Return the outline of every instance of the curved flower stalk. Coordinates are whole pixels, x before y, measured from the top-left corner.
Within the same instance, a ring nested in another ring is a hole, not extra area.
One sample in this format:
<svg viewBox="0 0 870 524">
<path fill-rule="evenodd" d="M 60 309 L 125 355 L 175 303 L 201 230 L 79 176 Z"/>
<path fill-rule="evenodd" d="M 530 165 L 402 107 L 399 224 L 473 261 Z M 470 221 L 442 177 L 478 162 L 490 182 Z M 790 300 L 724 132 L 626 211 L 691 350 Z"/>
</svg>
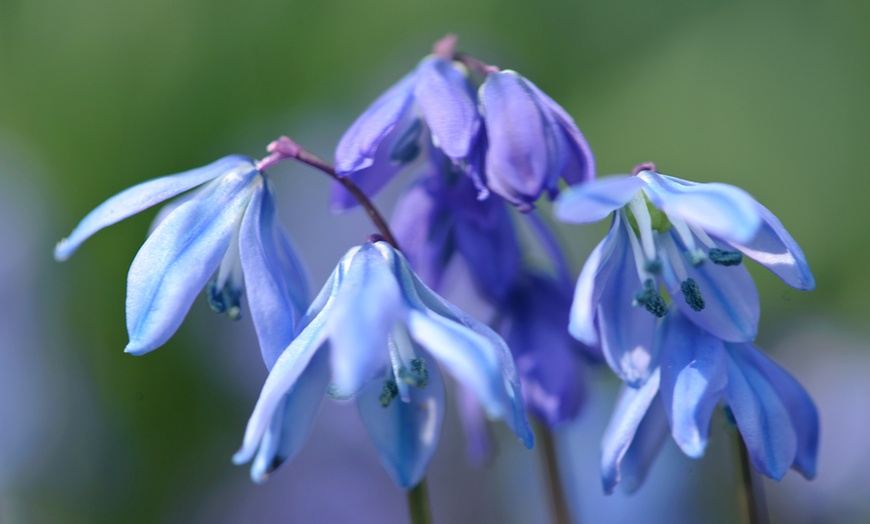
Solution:
<svg viewBox="0 0 870 524">
<path fill-rule="evenodd" d="M 448 164 L 436 162 L 447 173 L 456 169 L 471 179 L 482 201 L 491 190 L 523 211 L 529 211 L 541 193 L 546 192 L 553 198 L 558 191 L 559 177 L 571 184 L 592 180 L 595 172 L 594 158 L 587 142 L 568 113 L 527 79 L 512 71 L 503 71 L 455 51 L 456 36 L 449 35 L 434 45 L 434 54 L 422 59 L 417 68 L 379 97 L 354 123 L 343 136 L 336 150 L 336 170 L 339 176 L 349 176 L 371 197 L 400 171 L 413 165 L 420 166 L 416 159 L 436 151 L 449 160 Z M 350 195 L 336 183 L 332 198 L 333 208 L 340 211 L 356 205 Z M 486 77 L 478 89 L 472 83 L 469 69 Z"/>
<path fill-rule="evenodd" d="M 602 441 L 602 474 L 605 491 L 610 493 L 620 481 L 626 490 L 633 491 L 640 485 L 668 430 L 683 452 L 693 458 L 701 458 L 706 447 L 713 410 L 721 403 L 726 406 L 743 439 L 754 467 L 766 476 L 780 480 L 791 467 L 809 479 L 815 476 L 819 434 L 818 413 L 809 395 L 795 379 L 750 343 L 732 343 L 723 341 L 693 324 L 680 312 L 675 310 L 668 315 L 663 325 L 661 366 L 655 369 L 645 384 L 638 388 L 624 387 Z"/>
<path fill-rule="evenodd" d="M 55 259 L 64 261 L 88 238 L 99 230 L 166 200 L 198 187 L 195 191 L 168 205 L 158 216 L 152 231 L 134 259 L 128 274 L 126 308 L 129 342 L 124 351 L 138 356 L 164 344 L 177 330 L 195 298 L 207 283 L 207 298 L 212 308 L 237 319 L 241 313 L 241 298 L 247 288 L 248 302 L 266 364 L 270 365 L 292 337 L 295 319 L 300 316 L 307 302 L 307 279 L 300 261 L 276 217 L 272 192 L 267 178 L 252 159 L 241 156 L 229 156 L 201 168 L 151 180 L 128 189 L 111 198 L 89 213 L 67 238 L 55 247 Z"/>
<path fill-rule="evenodd" d="M 570 115 L 559 105 L 527 79 L 510 69 L 490 74 L 480 88 L 480 105 L 487 134 L 486 165 L 486 181 L 489 188 L 522 211 L 529 211 L 542 192 L 547 192 L 552 200 L 558 193 L 558 182 L 560 177 L 570 184 L 577 184 L 595 179 L 595 163 L 591 149 Z"/>
<path fill-rule="evenodd" d="M 801 249 L 773 214 L 742 190 L 722 183 L 699 184 L 656 173 L 652 165 L 641 165 L 634 176 L 615 176 L 571 188 L 559 195 L 555 208 L 556 217 L 565 222 L 584 223 L 598 221 L 613 213 L 610 231 L 589 257 L 578 279 L 569 328 L 577 339 L 590 345 L 601 344 L 605 357 L 618 376 L 633 386 L 641 385 L 656 365 L 656 356 L 652 348 L 657 322 L 674 306 L 699 327 L 728 342 L 748 342 L 756 337 L 759 314 L 758 296 L 753 280 L 741 263 L 743 256 L 752 258 L 775 273 L 790 286 L 803 290 L 813 289 L 814 280 Z"/>
<path fill-rule="evenodd" d="M 247 426 L 243 444 L 233 459 L 238 464 L 253 460 L 251 474 L 255 481 L 264 481 L 269 473 L 299 450 L 313 423 L 313 418 L 324 395 L 340 398 L 355 397 L 360 413 L 387 471 L 399 486 L 410 487 L 421 481 L 438 441 L 444 410 L 444 393 L 438 366 L 443 366 L 458 382 L 472 390 L 491 418 L 502 418 L 526 446 L 531 447 L 533 437 L 522 406 L 519 380 L 507 346 L 498 335 L 434 293 L 413 273 L 403 256 L 381 240 L 351 249 L 343 258 L 301 322 L 302 329 L 273 366 Z M 283 422 L 276 414 L 284 402 Z"/>
</svg>

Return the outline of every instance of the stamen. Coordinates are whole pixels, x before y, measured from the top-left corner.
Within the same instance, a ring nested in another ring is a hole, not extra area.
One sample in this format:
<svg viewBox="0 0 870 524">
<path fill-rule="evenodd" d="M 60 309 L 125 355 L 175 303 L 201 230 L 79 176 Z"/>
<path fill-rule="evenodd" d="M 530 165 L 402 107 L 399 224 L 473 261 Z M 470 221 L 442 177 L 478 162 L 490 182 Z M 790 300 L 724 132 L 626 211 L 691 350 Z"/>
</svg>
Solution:
<svg viewBox="0 0 870 524">
<path fill-rule="evenodd" d="M 732 250 L 725 250 L 717 248 L 713 248 L 709 250 L 708 255 L 711 261 L 718 265 L 729 266 L 739 265 L 742 261 L 743 254 L 738 251 Z"/>
<path fill-rule="evenodd" d="M 627 206 L 634 217 L 638 232 L 644 252 L 645 257 L 648 261 L 655 259 L 655 245 L 653 235 L 652 220 L 645 198 L 643 191 L 639 191 L 630 201 Z"/>
<path fill-rule="evenodd" d="M 382 391 L 379 397 L 379 401 L 381 405 L 385 408 L 389 406 L 393 399 L 397 397 L 399 393 L 397 383 L 392 379 L 386 379 L 383 384 Z"/>
<path fill-rule="evenodd" d="M 660 258 L 654 258 L 656 259 L 644 261 L 644 268 L 646 271 L 655 275 L 660 275 L 662 271 L 662 262 Z"/>
<path fill-rule="evenodd" d="M 410 163 L 418 157 L 421 149 L 419 144 L 419 140 L 423 127 L 422 122 L 420 118 L 415 118 L 402 132 L 393 144 L 389 154 L 389 157 L 392 162 L 400 165 L 404 165 Z"/>
<path fill-rule="evenodd" d="M 631 225 L 627 216 L 627 212 L 623 210 L 619 213 L 618 217 L 624 222 L 628 235 L 632 253 L 635 263 L 637 273 L 640 280 L 645 281 L 653 276 L 651 272 L 647 269 L 647 260 L 645 260 L 644 255 L 634 229 Z"/>
<path fill-rule="evenodd" d="M 239 320 L 241 317 L 241 292 L 231 290 L 228 286 L 219 288 L 216 280 L 209 282 L 206 288 L 206 296 L 209 307 L 216 313 L 226 314 L 232 320 Z"/>
<path fill-rule="evenodd" d="M 647 279 L 644 284 L 644 290 L 635 293 L 633 305 L 643 305 L 647 311 L 660 318 L 667 314 L 668 309 L 664 299 L 655 288 L 655 282 L 651 279 Z"/>
<path fill-rule="evenodd" d="M 706 259 L 706 254 L 701 250 L 697 248 L 692 231 L 686 222 L 681 219 L 676 217 L 669 216 L 667 217 L 680 238 L 686 249 L 686 254 L 691 264 L 696 267 L 701 265 Z"/>
<path fill-rule="evenodd" d="M 403 368 L 399 369 L 399 379 L 412 386 L 420 388 L 424 388 L 428 383 L 429 375 L 426 366 L 425 359 L 421 358 L 415 358 L 410 361 L 411 369 Z"/>
<path fill-rule="evenodd" d="M 665 249 L 670 266 L 679 280 L 685 280 L 688 276 L 682 257 L 672 235 L 661 235 L 661 242 Z"/>
<path fill-rule="evenodd" d="M 700 288 L 694 279 L 689 278 L 681 282 L 680 287 L 687 304 L 695 311 L 700 311 L 704 309 L 705 303 L 701 295 Z"/>
</svg>

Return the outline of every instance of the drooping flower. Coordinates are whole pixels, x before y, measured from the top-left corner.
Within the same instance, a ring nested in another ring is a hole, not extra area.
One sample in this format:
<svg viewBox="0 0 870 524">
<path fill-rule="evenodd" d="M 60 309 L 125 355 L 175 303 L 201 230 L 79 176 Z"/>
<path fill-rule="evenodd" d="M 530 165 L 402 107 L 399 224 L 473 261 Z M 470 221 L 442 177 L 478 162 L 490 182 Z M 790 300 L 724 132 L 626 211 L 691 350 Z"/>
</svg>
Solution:
<svg viewBox="0 0 870 524">
<path fill-rule="evenodd" d="M 487 187 L 524 211 L 529 211 L 542 192 L 547 192 L 552 199 L 557 195 L 559 178 L 573 185 L 592 180 L 595 176 L 595 164 L 591 149 L 571 117 L 565 110 L 528 80 L 514 71 L 505 70 L 489 74 L 480 88 L 480 102 L 487 138 L 485 165 Z"/>
<path fill-rule="evenodd" d="M 258 335 L 264 359 L 269 366 L 292 337 L 295 318 L 299 317 L 307 302 L 307 280 L 301 264 L 282 227 L 276 219 L 272 192 L 267 178 L 252 159 L 241 156 L 229 156 L 201 168 L 148 181 L 121 192 L 94 209 L 55 249 L 55 259 L 64 261 L 88 238 L 99 230 L 166 200 L 200 186 L 197 190 L 168 205 L 157 217 L 153 230 L 137 254 L 128 272 L 126 312 L 129 341 L 125 351 L 137 355 L 146 353 L 164 344 L 177 330 L 195 298 L 208 282 L 207 297 L 212 308 L 236 318 L 240 313 L 242 295 L 247 292 L 248 304 Z"/>
<path fill-rule="evenodd" d="M 368 196 L 373 196 L 403 168 L 413 163 L 432 143 L 456 165 L 465 165 L 475 161 L 480 122 L 473 89 L 464 66 L 447 56 L 433 54 L 423 59 L 414 70 L 378 98 L 348 129 L 337 146 L 335 157 L 335 168 L 339 176 L 349 176 Z M 337 210 L 347 209 L 357 204 L 347 192 L 336 183 L 333 190 L 332 205 Z"/>
<path fill-rule="evenodd" d="M 680 311 L 670 312 L 663 323 L 661 365 L 639 389 L 625 385 L 602 441 L 602 472 L 605 491 L 610 493 L 620 481 L 629 492 L 639 487 L 669 428 L 673 438 L 684 453 L 694 459 L 703 456 L 714 409 L 722 403 L 726 406 L 743 439 L 754 467 L 766 476 L 779 480 L 792 467 L 809 479 L 815 476 L 819 434 L 818 413 L 809 395 L 794 378 L 749 342 L 733 343 L 723 341 L 690 322 Z"/>
<path fill-rule="evenodd" d="M 569 329 L 577 339 L 591 345 L 600 343 L 608 363 L 624 381 L 636 387 L 646 379 L 657 363 L 652 341 L 659 320 L 674 306 L 700 327 L 727 342 L 746 342 L 755 339 L 759 314 L 758 295 L 752 279 L 741 263 L 744 255 L 764 265 L 792 287 L 807 290 L 814 288 L 814 281 L 802 251 L 775 216 L 745 192 L 733 186 L 718 183 L 698 184 L 657 173 L 652 166 L 642 165 L 633 176 L 617 176 L 573 187 L 559 195 L 555 208 L 556 217 L 563 221 L 579 223 L 595 222 L 614 212 L 609 233 L 591 254 L 578 279 Z M 670 305 L 664 298 L 662 289 L 672 298 Z"/>
<path fill-rule="evenodd" d="M 325 394 L 340 398 L 354 397 L 365 425 L 379 453 L 383 465 L 398 485 L 409 488 L 419 482 L 437 445 L 444 411 L 444 392 L 438 366 L 443 366 L 457 381 L 472 390 L 491 418 L 502 418 L 527 447 L 533 439 L 522 405 L 520 384 L 508 348 L 498 335 L 431 291 L 411 270 L 404 257 L 383 240 L 353 248 L 346 254 L 302 320 L 302 329 L 272 367 L 247 427 L 242 447 L 233 459 L 238 464 L 253 460 L 251 475 L 258 482 L 298 451 L 309 431 L 317 408 Z M 280 418 L 282 402 L 286 408 Z"/>
</svg>

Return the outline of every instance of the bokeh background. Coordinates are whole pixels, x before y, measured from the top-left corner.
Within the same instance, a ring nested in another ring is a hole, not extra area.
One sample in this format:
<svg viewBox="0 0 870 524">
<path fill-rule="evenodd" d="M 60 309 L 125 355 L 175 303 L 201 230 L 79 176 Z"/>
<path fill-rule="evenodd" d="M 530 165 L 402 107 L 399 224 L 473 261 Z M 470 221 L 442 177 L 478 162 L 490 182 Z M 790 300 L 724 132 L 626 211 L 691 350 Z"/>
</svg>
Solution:
<svg viewBox="0 0 870 524">
<path fill-rule="evenodd" d="M 793 291 L 767 272 L 754 270 L 764 309 L 759 342 L 806 386 L 821 410 L 822 442 L 818 479 L 809 483 L 792 471 L 783 482 L 765 484 L 774 522 L 870 522 L 866 475 L 870 462 L 869 242 L 870 176 L 866 175 L 870 113 L 870 3 L 863 1 L 624 0 L 607 2 L 489 0 L 483 1 L 225 1 L 0 0 L 0 388 L 0 522 L 72 523 L 131 522 L 403 522 L 405 498 L 382 471 L 352 408 L 328 402 L 304 453 L 259 487 L 230 462 L 265 375 L 248 319 L 236 325 L 195 303 L 187 322 L 166 346 L 142 358 L 123 354 L 125 272 L 145 236 L 153 210 L 99 233 L 64 265 L 53 262 L 51 248 L 95 205 L 124 188 L 153 177 L 200 166 L 232 152 L 263 157 L 265 143 L 286 133 L 328 159 L 343 131 L 373 98 L 411 68 L 447 31 L 460 34 L 460 48 L 491 63 L 518 70 L 555 98 L 574 116 L 596 153 L 600 174 L 625 173 L 636 163 L 653 160 L 664 173 L 699 181 L 722 181 L 742 186 L 777 214 L 806 252 L 819 286 L 813 294 Z M 724 423 L 715 421 L 708 456 L 693 462 L 668 443 L 643 488 L 633 496 L 602 496 L 598 474 L 598 442 L 613 402 L 617 382 L 603 369 L 590 378 L 591 397 L 581 419 L 556 435 L 574 514 L 582 522 L 739 522 L 735 471 Z M 468 465 L 459 424 L 451 411 L 429 481 L 437 522 L 544 522 L 546 515 L 537 457 L 496 426 L 497 456 L 482 468 Z M 371 231 L 361 214 L 331 215 L 327 210 L 328 182 L 306 167 L 275 168 L 281 216 L 309 266 L 314 287 L 319 287 L 341 254 Z M 560 227 L 559 234 L 569 248 L 576 273 L 603 229 Z M 396 187 L 378 200 L 389 210 Z"/>
</svg>

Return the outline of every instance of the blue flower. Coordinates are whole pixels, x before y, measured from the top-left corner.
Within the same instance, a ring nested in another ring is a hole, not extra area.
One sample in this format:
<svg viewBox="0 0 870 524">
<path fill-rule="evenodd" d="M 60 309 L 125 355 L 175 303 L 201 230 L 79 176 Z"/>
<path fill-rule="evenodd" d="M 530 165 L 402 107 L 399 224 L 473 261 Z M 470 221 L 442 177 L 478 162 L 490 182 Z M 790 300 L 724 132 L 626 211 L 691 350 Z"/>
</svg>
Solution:
<svg viewBox="0 0 870 524">
<path fill-rule="evenodd" d="M 124 351 L 137 355 L 146 353 L 164 344 L 179 327 L 196 296 L 215 274 L 206 291 L 211 307 L 236 318 L 240 315 L 241 298 L 247 287 L 248 303 L 266 363 L 270 366 L 292 338 L 295 318 L 301 315 L 307 301 L 307 281 L 301 264 L 281 225 L 276 220 L 273 195 L 266 176 L 260 172 L 252 159 L 241 156 L 229 156 L 201 168 L 148 181 L 128 189 L 109 199 L 87 215 L 71 234 L 55 247 L 55 259 L 65 260 L 88 238 L 101 229 L 196 187 L 200 187 L 164 208 L 155 221 L 155 227 L 134 259 L 128 274 L 126 309 L 129 343 Z"/>
<path fill-rule="evenodd" d="M 755 339 L 759 314 L 758 295 L 751 277 L 741 263 L 744 254 L 764 265 L 792 287 L 807 290 L 814 288 L 814 281 L 802 251 L 774 215 L 745 192 L 733 186 L 718 183 L 698 184 L 660 174 L 650 169 L 642 169 L 634 176 L 617 176 L 573 187 L 559 195 L 555 208 L 556 215 L 561 221 L 583 223 L 598 221 L 614 211 L 610 232 L 591 254 L 578 279 L 569 328 L 577 339 L 592 346 L 600 343 L 608 363 L 623 380 L 637 387 L 656 365 L 653 340 L 658 320 L 674 306 L 700 327 L 726 342 L 746 342 Z M 662 286 L 673 301 L 669 305 L 660 291 Z"/>
<path fill-rule="evenodd" d="M 465 165 L 476 157 L 476 148 L 480 127 L 480 120 L 473 90 L 464 67 L 459 63 L 438 55 L 430 55 L 422 60 L 414 70 L 378 98 L 352 125 L 340 140 L 335 153 L 335 168 L 339 176 L 350 176 L 368 196 L 374 195 L 402 169 L 416 160 L 429 144 L 435 144 L 453 163 Z M 339 211 L 357 205 L 348 192 L 335 184 L 332 199 L 333 207 Z"/>
<path fill-rule="evenodd" d="M 727 406 L 746 446 L 753 466 L 763 474 L 778 480 L 792 467 L 809 479 L 815 476 L 819 434 L 818 413 L 810 397 L 795 379 L 751 344 L 725 342 L 700 328 L 676 310 L 668 315 L 663 325 L 661 366 L 653 371 L 647 382 L 638 388 L 624 386 L 613 415 L 602 441 L 602 473 L 605 491 L 610 493 L 618 482 L 630 492 L 640 485 L 669 428 L 672 436 L 685 455 L 695 458 L 702 456 L 706 447 L 713 410 L 722 402 Z"/>
<path fill-rule="evenodd" d="M 558 182 L 560 177 L 572 185 L 591 180 L 595 177 L 595 163 L 590 147 L 572 119 L 564 109 L 529 81 L 514 71 L 505 70 L 489 74 L 480 88 L 479 96 L 486 132 L 487 144 L 485 162 L 486 183 L 489 188 L 524 211 L 529 211 L 542 192 L 547 192 L 552 199 L 558 192 Z"/>
<path fill-rule="evenodd" d="M 278 359 L 267 378 L 245 433 L 243 445 L 233 458 L 237 465 L 253 460 L 251 475 L 257 481 L 265 480 L 269 473 L 297 452 L 311 428 L 313 418 L 325 393 L 338 398 L 355 397 L 362 419 L 380 455 L 382 463 L 398 485 L 409 488 L 420 481 L 436 447 L 444 412 L 444 389 L 439 370 L 440 364 L 460 383 L 473 391 L 491 418 L 503 418 L 526 446 L 531 446 L 533 437 L 522 406 L 520 385 L 509 350 L 498 335 L 431 291 L 412 271 L 403 256 L 383 241 L 352 248 L 343 258 L 302 320 L 302 329 Z"/>
</svg>

